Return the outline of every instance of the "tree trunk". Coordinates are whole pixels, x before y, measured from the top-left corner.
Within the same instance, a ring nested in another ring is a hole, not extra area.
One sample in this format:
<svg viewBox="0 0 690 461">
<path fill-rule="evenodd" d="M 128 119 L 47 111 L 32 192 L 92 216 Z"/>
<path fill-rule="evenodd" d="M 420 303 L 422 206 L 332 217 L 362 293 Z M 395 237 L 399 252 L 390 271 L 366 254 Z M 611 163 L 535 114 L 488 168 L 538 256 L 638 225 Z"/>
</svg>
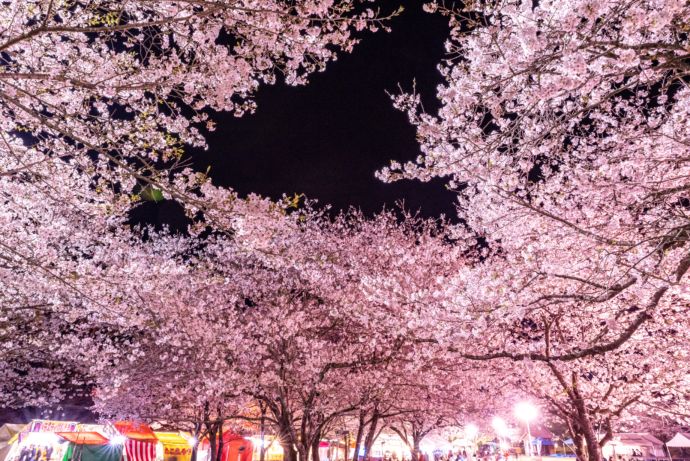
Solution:
<svg viewBox="0 0 690 461">
<path fill-rule="evenodd" d="M 300 441 L 300 442 L 297 446 L 298 461 L 308 461 L 308 454 L 309 446 L 308 442 L 304 441 Z"/>
<path fill-rule="evenodd" d="M 298 461 L 297 454 L 294 448 L 294 445 L 289 441 L 282 441 L 283 439 L 281 438 L 281 446 L 283 449 L 284 457 L 284 461 Z"/>
<path fill-rule="evenodd" d="M 412 457 L 412 461 L 421 461 L 420 455 L 421 455 L 420 451 L 419 444 L 420 441 L 415 437 L 413 437 L 413 441 L 412 454 L 411 452 Z"/>
<path fill-rule="evenodd" d="M 311 447 L 311 455 L 312 461 L 320 461 L 319 446 L 320 448 L 320 434 L 318 434 L 313 437 Z"/>
<path fill-rule="evenodd" d="M 577 412 L 577 421 L 579 429 L 586 444 L 586 448 L 588 457 L 588 461 L 602 461 L 601 453 L 598 439 L 592 426 L 590 416 L 583 397 L 580 392 L 578 384 L 577 376 L 573 371 L 572 378 L 572 389 L 573 403 Z"/>
<path fill-rule="evenodd" d="M 584 440 L 585 440 L 588 459 L 587 461 L 602 461 L 601 450 L 600 452 L 599 442 L 594 431 L 590 421 L 587 415 L 584 415 L 581 425 Z"/>
<path fill-rule="evenodd" d="M 259 461 L 265 461 L 266 448 L 265 447 L 265 426 L 266 406 L 260 401 L 261 416 L 260 421 L 260 436 L 261 444 L 259 452 Z M 190 461 L 196 461 L 195 459 Z"/>
<path fill-rule="evenodd" d="M 223 451 L 224 447 L 223 434 L 223 424 L 222 419 L 221 419 L 218 424 L 218 452 L 216 460 L 218 461 L 222 461 Z"/>
<path fill-rule="evenodd" d="M 560 406 L 561 413 L 568 424 L 573 440 L 576 445 L 576 454 L 579 461 L 602 461 L 600 445 L 599 441 L 595 433 L 585 399 L 580 391 L 578 381 L 578 374 L 575 370 L 571 371 L 570 383 L 568 383 L 564 376 L 555 364 L 547 361 L 547 364 L 567 395 L 570 408 Z"/>
<path fill-rule="evenodd" d="M 355 442 L 354 453 L 352 457 L 352 461 L 358 461 L 360 448 L 366 424 L 366 411 L 362 410 L 359 415 L 359 422 Z"/>
<path fill-rule="evenodd" d="M 214 425 L 211 423 L 207 424 L 207 429 L 209 437 L 210 452 L 211 456 L 210 461 L 217 461 L 216 440 L 216 431 Z"/>
<path fill-rule="evenodd" d="M 365 452 L 364 457 L 365 461 L 369 461 L 371 458 L 371 450 L 376 438 L 376 433 L 378 425 L 379 419 L 379 414 L 377 410 L 374 410 L 374 414 L 373 414 L 365 440 Z"/>
</svg>

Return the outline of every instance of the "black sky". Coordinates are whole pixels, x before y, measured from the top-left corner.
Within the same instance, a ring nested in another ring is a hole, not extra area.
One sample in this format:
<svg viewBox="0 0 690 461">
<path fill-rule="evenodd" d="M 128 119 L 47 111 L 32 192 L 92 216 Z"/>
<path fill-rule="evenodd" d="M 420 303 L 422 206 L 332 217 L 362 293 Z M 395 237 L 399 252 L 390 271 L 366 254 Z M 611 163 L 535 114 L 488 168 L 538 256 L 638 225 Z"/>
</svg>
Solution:
<svg viewBox="0 0 690 461">
<path fill-rule="evenodd" d="M 210 174 L 215 184 L 231 187 L 243 195 L 253 192 L 276 199 L 283 194 L 303 193 L 322 204 L 331 204 L 337 211 L 357 206 L 369 215 L 403 200 L 406 208 L 427 217 L 454 216 L 454 194 L 445 190 L 442 179 L 427 184 L 409 180 L 387 185 L 374 177 L 375 171 L 394 159 L 403 161 L 415 159 L 420 152 L 413 127 L 409 125 L 406 116 L 393 108 L 386 91 L 396 92 L 399 84 L 409 90 L 415 81 L 427 110 L 435 110 L 435 87 L 442 82 L 437 66 L 444 56 L 444 42 L 448 35 L 448 20 L 440 15 L 423 13 L 422 1 L 376 1 L 384 14 L 393 11 L 402 3 L 405 12 L 390 22 L 392 31 L 364 35 L 352 54 L 341 54 L 336 62 L 329 63 L 325 72 L 313 75 L 308 86 L 292 87 L 282 84 L 262 87 L 257 96 L 258 109 L 255 114 L 237 118 L 229 114 L 216 114 L 217 130 L 208 137 L 209 151 L 193 153 L 194 165 L 200 172 L 211 166 Z M 139 212 L 147 215 L 144 220 L 156 223 L 175 221 L 172 204 L 148 204 Z"/>
</svg>

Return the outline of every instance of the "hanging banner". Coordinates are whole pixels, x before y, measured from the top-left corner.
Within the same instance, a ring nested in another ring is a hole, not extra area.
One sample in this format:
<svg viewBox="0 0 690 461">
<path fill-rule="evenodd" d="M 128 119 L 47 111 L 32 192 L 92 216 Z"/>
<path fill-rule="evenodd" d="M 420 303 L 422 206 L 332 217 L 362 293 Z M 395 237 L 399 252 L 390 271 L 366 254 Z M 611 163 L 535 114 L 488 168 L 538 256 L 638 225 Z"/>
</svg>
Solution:
<svg viewBox="0 0 690 461">
<path fill-rule="evenodd" d="M 78 422 L 70 421 L 39 420 L 32 420 L 26 429 L 21 433 L 30 432 L 47 432 L 51 433 L 64 432 L 72 432 L 76 431 L 79 424 Z"/>
</svg>

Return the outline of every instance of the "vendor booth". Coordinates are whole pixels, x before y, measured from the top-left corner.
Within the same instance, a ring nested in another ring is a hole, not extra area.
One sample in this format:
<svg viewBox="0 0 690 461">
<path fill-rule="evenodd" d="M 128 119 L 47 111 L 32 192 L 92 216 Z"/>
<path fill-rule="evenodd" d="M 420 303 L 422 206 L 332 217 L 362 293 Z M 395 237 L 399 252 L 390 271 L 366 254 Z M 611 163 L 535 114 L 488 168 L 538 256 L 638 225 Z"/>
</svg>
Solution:
<svg viewBox="0 0 690 461">
<path fill-rule="evenodd" d="M 393 461 L 401 461 L 404 459 L 410 459 L 411 455 L 407 446 L 399 436 L 395 434 L 381 433 L 372 447 L 371 457 L 378 460 Z M 443 443 L 447 443 L 445 439 Z"/>
<path fill-rule="evenodd" d="M 664 452 L 663 443 L 659 439 L 648 433 L 617 433 L 602 449 L 603 456 L 607 458 L 612 458 L 617 461 L 621 460 L 632 461 L 655 460 L 668 458 Z"/>
<path fill-rule="evenodd" d="M 259 436 L 251 437 L 251 441 L 254 448 L 253 455 L 253 461 L 259 461 L 261 457 L 261 452 L 260 454 L 262 443 L 264 448 L 264 461 L 282 461 L 284 458 L 283 448 L 278 439 L 273 436 L 264 436 L 263 439 Z M 343 459 L 342 455 L 338 458 L 333 458 L 333 456 L 329 456 L 329 460 L 338 459 Z M 344 445 L 341 450 L 344 452 Z M 331 445 L 332 449 L 333 445 Z"/>
<path fill-rule="evenodd" d="M 190 461 L 193 447 L 193 441 L 190 436 L 179 432 L 160 432 L 156 431 L 155 435 L 159 443 L 157 455 L 157 460 L 166 461 Z"/>
<path fill-rule="evenodd" d="M 670 457 L 674 460 L 690 460 L 690 433 L 676 433 L 672 439 L 665 443 L 668 450 Z"/>
<path fill-rule="evenodd" d="M 251 441 L 231 432 L 223 432 L 223 448 L 220 461 L 252 461 L 253 453 L 253 445 Z M 210 453 L 208 440 L 204 440 L 201 444 L 201 450 Z M 198 456 L 196 461 L 206 461 Z"/>
<path fill-rule="evenodd" d="M 17 434 L 13 437 L 10 449 L 8 453 L 5 461 L 62 461 L 69 442 L 59 436 L 58 433 L 67 432 L 75 432 L 78 426 L 78 422 L 64 421 L 34 420 L 27 425 Z"/>
<path fill-rule="evenodd" d="M 142 422 L 130 421 L 119 421 L 112 424 L 121 436 L 125 438 L 123 442 L 126 461 L 155 461 L 158 443 L 158 440 L 150 426 Z"/>
<path fill-rule="evenodd" d="M 80 431 L 76 432 L 58 433 L 58 435 L 69 443 L 62 461 L 122 461 L 123 446 L 115 439 L 114 443 L 99 432 L 93 431 Z"/>
<path fill-rule="evenodd" d="M 522 432 L 520 438 L 521 444 L 525 454 L 530 452 L 536 456 L 551 456 L 555 451 L 554 434 L 549 430 L 543 426 L 538 425 L 534 425 L 529 432 Z M 530 444 L 532 445 L 530 450 Z"/>
</svg>

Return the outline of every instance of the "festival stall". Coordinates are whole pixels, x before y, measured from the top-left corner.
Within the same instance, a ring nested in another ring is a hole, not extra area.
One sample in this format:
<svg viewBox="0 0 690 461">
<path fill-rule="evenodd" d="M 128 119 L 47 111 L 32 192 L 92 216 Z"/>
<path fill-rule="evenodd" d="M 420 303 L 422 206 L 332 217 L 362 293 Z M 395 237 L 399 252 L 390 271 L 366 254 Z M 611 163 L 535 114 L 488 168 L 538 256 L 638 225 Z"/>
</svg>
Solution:
<svg viewBox="0 0 690 461">
<path fill-rule="evenodd" d="M 408 447 L 399 436 L 393 434 L 381 433 L 372 446 L 370 457 L 375 459 L 386 460 L 396 460 L 410 459 L 411 455 Z M 450 445 L 445 438 L 439 437 L 439 440 L 442 441 L 444 448 L 450 448 Z M 436 448 L 435 446 L 431 451 Z"/>
<path fill-rule="evenodd" d="M 221 454 L 220 461 L 252 461 L 253 453 L 253 445 L 251 441 L 231 432 L 223 432 L 223 449 Z M 201 450 L 210 452 L 208 440 L 205 439 L 201 444 Z M 199 455 L 197 461 L 204 461 Z"/>
<path fill-rule="evenodd" d="M 548 456 L 554 454 L 555 450 L 554 434 L 551 431 L 544 427 L 539 425 L 533 425 L 529 433 L 525 432 L 522 432 L 520 438 L 521 443 L 524 453 L 529 453 L 530 449 L 529 445 L 532 444 L 531 451 L 535 456 Z"/>
<path fill-rule="evenodd" d="M 33 420 L 27 425 L 13 438 L 10 449 L 4 461 L 62 461 L 65 451 L 68 447 L 68 442 L 56 434 L 76 431 L 79 423 L 70 421 Z"/>
<path fill-rule="evenodd" d="M 674 460 L 690 459 L 690 433 L 676 433 L 672 439 L 665 443 L 668 450 L 670 457 Z"/>
<path fill-rule="evenodd" d="M 146 424 L 142 422 L 130 421 L 118 421 L 113 424 L 114 427 L 123 438 L 124 452 L 127 461 L 155 461 L 156 459 L 158 440 L 153 430 Z"/>
<path fill-rule="evenodd" d="M 278 439 L 273 436 L 265 435 L 263 439 L 259 436 L 255 436 L 251 438 L 252 445 L 256 448 L 253 453 L 253 461 L 259 461 L 261 457 L 261 448 L 263 443 L 264 451 L 264 461 L 282 461 L 284 458 L 283 448 Z M 328 459 L 334 459 L 336 458 L 330 457 Z M 342 455 L 339 459 L 343 459 Z"/>
<path fill-rule="evenodd" d="M 76 432 L 57 433 L 60 437 L 69 442 L 69 444 L 62 461 L 122 461 L 123 445 L 118 443 L 118 439 L 109 439 L 100 432 L 96 431 L 78 431 Z"/>
<path fill-rule="evenodd" d="M 156 431 L 155 435 L 159 443 L 158 447 L 157 460 L 162 461 L 190 461 L 194 444 L 191 435 L 187 435 L 179 432 L 160 432 Z"/>
<path fill-rule="evenodd" d="M 650 460 L 667 458 L 664 452 L 663 443 L 659 439 L 648 433 L 617 433 L 602 449 L 602 454 L 607 458 L 612 458 L 615 460 Z"/>
</svg>

